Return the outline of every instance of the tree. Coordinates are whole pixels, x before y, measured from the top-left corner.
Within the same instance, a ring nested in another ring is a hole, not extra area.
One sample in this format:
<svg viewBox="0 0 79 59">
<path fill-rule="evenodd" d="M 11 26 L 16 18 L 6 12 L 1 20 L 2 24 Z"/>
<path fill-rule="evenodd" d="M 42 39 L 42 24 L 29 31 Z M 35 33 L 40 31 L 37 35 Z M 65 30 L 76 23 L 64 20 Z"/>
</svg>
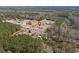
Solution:
<svg viewBox="0 0 79 59">
<path fill-rule="evenodd" d="M 42 40 L 41 39 L 37 39 L 33 38 L 30 36 L 22 35 L 18 35 L 20 36 L 15 36 L 8 39 L 6 44 L 5 49 L 9 50 L 7 51 L 16 52 L 32 52 L 30 53 L 35 52 L 43 52 L 44 48 L 44 44 Z"/>
</svg>

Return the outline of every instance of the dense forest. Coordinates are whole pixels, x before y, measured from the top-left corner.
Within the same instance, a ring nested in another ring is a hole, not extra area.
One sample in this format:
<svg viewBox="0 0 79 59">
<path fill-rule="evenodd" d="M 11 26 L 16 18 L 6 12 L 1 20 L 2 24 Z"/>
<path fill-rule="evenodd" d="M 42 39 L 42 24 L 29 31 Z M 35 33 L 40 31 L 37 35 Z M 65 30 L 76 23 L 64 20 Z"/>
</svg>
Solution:
<svg viewBox="0 0 79 59">
<path fill-rule="evenodd" d="M 38 39 L 33 38 L 30 36 L 23 35 L 19 36 L 12 36 L 12 35 L 15 31 L 19 30 L 20 27 L 16 25 L 8 23 L 0 23 L 0 52 L 10 52 L 8 51 L 13 52 L 43 52 L 44 44 L 43 39 L 42 41 L 39 37 Z"/>
</svg>

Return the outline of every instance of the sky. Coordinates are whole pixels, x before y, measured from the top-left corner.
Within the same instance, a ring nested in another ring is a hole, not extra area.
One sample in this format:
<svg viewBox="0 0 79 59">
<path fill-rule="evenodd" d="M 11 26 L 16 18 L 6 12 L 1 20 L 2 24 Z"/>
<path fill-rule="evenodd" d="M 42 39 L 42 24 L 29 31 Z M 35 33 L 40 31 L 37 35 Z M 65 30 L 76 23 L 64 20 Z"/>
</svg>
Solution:
<svg viewBox="0 0 79 59">
<path fill-rule="evenodd" d="M 79 6 L 79 0 L 0 0 L 0 6 Z"/>
</svg>

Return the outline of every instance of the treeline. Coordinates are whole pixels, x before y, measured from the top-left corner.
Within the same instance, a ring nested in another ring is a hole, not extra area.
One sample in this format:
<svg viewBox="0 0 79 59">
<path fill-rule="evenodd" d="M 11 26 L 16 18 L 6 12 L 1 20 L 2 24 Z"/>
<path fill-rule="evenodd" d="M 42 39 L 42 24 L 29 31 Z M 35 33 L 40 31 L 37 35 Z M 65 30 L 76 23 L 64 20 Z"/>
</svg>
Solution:
<svg viewBox="0 0 79 59">
<path fill-rule="evenodd" d="M 27 11 L 21 11 L 17 10 L 16 12 L 16 10 L 12 11 L 11 10 L 9 11 L 5 11 L 7 12 L 3 11 L 1 12 L 0 10 L 0 20 L 3 19 L 1 20 L 5 19 L 3 20 L 10 19 L 22 19 L 20 20 L 25 19 L 32 19 L 30 20 L 36 19 L 37 20 L 48 19 L 52 20 L 53 18 L 51 17 L 58 17 L 67 18 L 69 13 L 71 12 L 61 11 L 55 11 L 49 12 L 51 11 L 47 12 L 43 11 L 44 12 L 37 11 L 39 12 L 35 11 L 32 11 L 32 12 L 25 10 Z"/>
</svg>

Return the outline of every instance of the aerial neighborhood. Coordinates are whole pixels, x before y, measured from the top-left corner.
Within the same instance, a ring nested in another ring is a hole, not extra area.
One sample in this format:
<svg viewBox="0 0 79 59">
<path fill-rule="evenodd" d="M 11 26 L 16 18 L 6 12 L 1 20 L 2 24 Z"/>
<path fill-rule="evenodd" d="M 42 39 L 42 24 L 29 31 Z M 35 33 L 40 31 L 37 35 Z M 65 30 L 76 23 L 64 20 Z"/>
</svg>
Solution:
<svg viewBox="0 0 79 59">
<path fill-rule="evenodd" d="M 79 52 L 79 7 L 72 6 L 74 7 L 68 6 L 65 7 L 61 6 L 47 6 L 49 7 L 45 6 L 15 6 L 17 7 L 13 6 L 0 6 L 0 53 L 74 53 Z"/>
<path fill-rule="evenodd" d="M 38 37 L 44 34 L 45 34 L 46 30 L 50 28 L 51 28 L 52 25 L 54 25 L 54 21 L 52 21 L 45 19 L 41 21 L 33 20 L 29 20 L 25 19 L 27 20 L 7 20 L 2 22 L 7 22 L 12 23 L 18 25 L 22 26 L 20 27 L 22 28 L 18 31 L 12 34 L 15 35 L 23 35 L 21 34 L 29 35 L 33 35 Z"/>
</svg>

